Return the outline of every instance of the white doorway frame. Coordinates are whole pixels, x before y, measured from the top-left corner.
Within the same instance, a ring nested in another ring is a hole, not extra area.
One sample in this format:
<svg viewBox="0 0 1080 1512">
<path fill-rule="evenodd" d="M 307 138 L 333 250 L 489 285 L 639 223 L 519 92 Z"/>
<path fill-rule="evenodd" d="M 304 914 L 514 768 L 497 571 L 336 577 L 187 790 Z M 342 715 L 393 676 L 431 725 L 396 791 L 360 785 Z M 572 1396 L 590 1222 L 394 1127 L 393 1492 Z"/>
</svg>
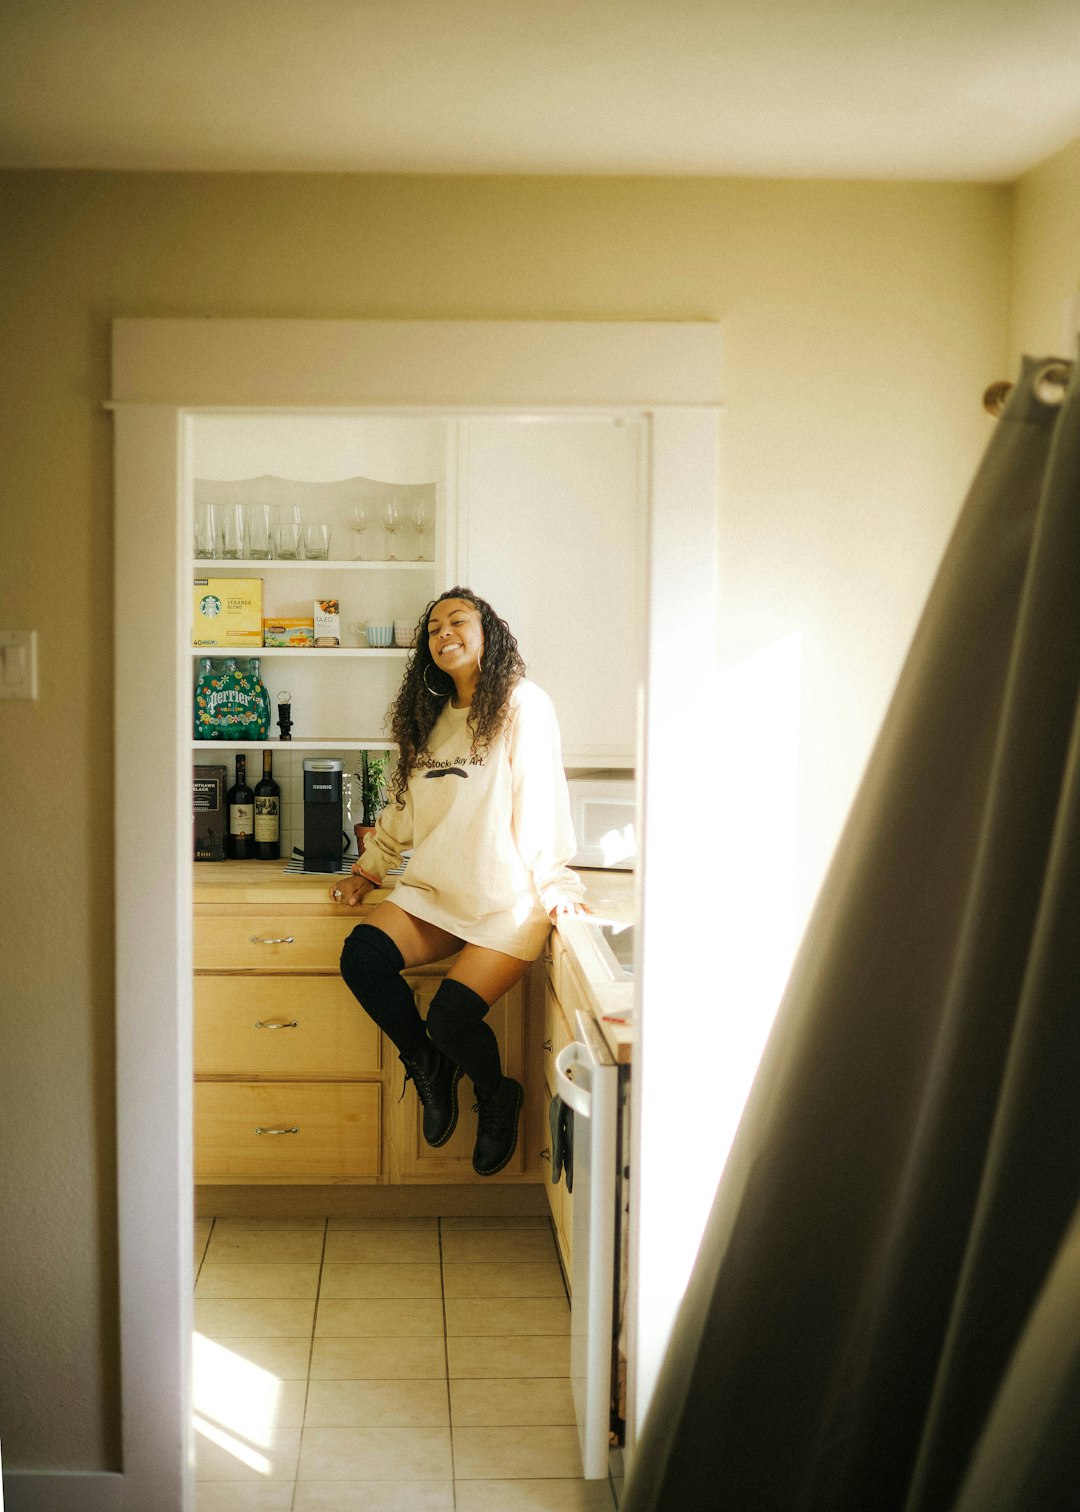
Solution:
<svg viewBox="0 0 1080 1512">
<path fill-rule="evenodd" d="M 190 1419 L 192 1304 L 192 955 L 189 773 L 191 661 L 180 641 L 190 587 L 190 485 L 184 476 L 190 415 L 200 410 L 309 409 L 417 415 L 610 412 L 644 418 L 649 433 L 647 602 L 639 733 L 642 868 L 637 893 L 645 944 L 634 1089 L 635 1129 L 648 1128 L 650 1085 L 674 1074 L 678 1025 L 667 1008 L 652 1033 L 649 984 L 678 969 L 689 930 L 708 935 L 707 890 L 691 884 L 704 859 L 685 854 L 682 827 L 658 822 L 669 799 L 669 742 L 685 718 L 683 666 L 699 681 L 709 677 L 718 613 L 715 572 L 721 372 L 719 326 L 707 323 L 444 322 L 124 319 L 113 326 L 115 440 L 117 1076 L 122 1438 L 123 1468 L 99 1506 L 129 1512 L 188 1512 L 193 1502 Z M 648 1326 L 631 1379 L 632 1414 L 643 1414 L 678 1300 L 650 1291 Z M 630 1274 L 648 1276 L 648 1258 L 638 1246 L 664 1193 L 638 1189 Z M 676 920 L 664 878 L 685 880 Z M 153 779 L 133 785 L 128 780 L 134 762 Z"/>
</svg>

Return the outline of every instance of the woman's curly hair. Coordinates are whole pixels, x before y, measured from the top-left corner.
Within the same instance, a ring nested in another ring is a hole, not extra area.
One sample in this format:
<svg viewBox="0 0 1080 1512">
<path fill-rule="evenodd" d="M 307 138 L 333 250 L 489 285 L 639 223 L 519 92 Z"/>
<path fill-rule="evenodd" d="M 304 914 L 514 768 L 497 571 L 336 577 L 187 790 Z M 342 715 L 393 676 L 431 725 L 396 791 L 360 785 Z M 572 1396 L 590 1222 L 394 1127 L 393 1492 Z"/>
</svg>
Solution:
<svg viewBox="0 0 1080 1512">
<path fill-rule="evenodd" d="M 429 650 L 427 624 L 435 605 L 455 598 L 469 603 L 479 613 L 484 643 L 479 681 L 473 697 L 467 723 L 472 736 L 474 750 L 486 750 L 502 727 L 512 689 L 525 674 L 525 665 L 508 624 L 496 614 L 490 605 L 467 588 L 459 586 L 447 590 L 429 603 L 417 623 L 414 650 L 407 663 L 405 674 L 388 717 L 389 732 L 399 749 L 399 762 L 390 784 L 390 795 L 402 808 L 408 780 L 436 722 L 454 688 L 453 680 L 436 665 Z"/>
</svg>

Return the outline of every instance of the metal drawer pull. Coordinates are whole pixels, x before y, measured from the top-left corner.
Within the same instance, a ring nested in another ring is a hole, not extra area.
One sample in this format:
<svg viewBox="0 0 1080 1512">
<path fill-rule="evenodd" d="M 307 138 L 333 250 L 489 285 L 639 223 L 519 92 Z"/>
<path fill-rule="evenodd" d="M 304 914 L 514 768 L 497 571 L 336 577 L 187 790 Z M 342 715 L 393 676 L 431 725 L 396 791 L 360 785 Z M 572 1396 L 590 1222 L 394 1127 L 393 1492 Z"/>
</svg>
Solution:
<svg viewBox="0 0 1080 1512">
<path fill-rule="evenodd" d="M 296 1126 L 289 1127 L 265 1128 L 257 1126 L 255 1129 L 255 1135 L 270 1135 L 299 1134 L 299 1128 Z"/>
<path fill-rule="evenodd" d="M 274 945 L 279 944 L 289 944 L 294 943 L 294 937 L 266 937 L 250 936 L 250 943 Z"/>
<path fill-rule="evenodd" d="M 553 1042 L 551 1039 L 547 1039 L 542 1042 L 542 1048 L 546 1051 L 550 1052 L 553 1048 Z"/>
<path fill-rule="evenodd" d="M 540 1158 L 549 1162 L 550 1163 L 552 1156 L 550 1148 L 545 1147 L 540 1152 Z"/>
<path fill-rule="evenodd" d="M 287 1022 L 283 1021 L 255 1021 L 255 1029 L 291 1029 L 300 1027 L 297 1020 Z"/>
</svg>

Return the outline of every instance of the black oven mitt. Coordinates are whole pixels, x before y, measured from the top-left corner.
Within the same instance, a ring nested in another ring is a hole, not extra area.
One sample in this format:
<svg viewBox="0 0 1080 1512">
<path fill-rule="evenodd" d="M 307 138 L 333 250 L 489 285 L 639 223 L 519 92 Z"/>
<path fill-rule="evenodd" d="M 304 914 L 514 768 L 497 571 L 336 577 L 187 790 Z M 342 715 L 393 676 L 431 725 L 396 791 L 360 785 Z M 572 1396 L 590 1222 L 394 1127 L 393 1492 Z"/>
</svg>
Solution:
<svg viewBox="0 0 1080 1512">
<path fill-rule="evenodd" d="M 557 1095 L 552 1098 L 549 1110 L 549 1121 L 551 1133 L 551 1182 L 557 1185 L 561 1174 L 565 1176 L 567 1190 L 572 1193 L 573 1181 L 573 1141 L 574 1119 L 573 1110 Z"/>
</svg>

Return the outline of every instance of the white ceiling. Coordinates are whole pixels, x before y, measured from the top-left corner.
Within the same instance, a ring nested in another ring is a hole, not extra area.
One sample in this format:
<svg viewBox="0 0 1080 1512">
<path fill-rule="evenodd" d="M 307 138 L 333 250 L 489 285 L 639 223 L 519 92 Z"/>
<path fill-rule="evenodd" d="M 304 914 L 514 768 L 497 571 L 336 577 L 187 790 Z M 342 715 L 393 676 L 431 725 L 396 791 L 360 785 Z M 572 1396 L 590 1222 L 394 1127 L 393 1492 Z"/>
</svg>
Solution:
<svg viewBox="0 0 1080 1512">
<path fill-rule="evenodd" d="M 1080 0 L 0 0 L 0 166 L 30 168 L 391 172 L 728 175 L 1009 180 L 1080 133 Z"/>
</svg>

